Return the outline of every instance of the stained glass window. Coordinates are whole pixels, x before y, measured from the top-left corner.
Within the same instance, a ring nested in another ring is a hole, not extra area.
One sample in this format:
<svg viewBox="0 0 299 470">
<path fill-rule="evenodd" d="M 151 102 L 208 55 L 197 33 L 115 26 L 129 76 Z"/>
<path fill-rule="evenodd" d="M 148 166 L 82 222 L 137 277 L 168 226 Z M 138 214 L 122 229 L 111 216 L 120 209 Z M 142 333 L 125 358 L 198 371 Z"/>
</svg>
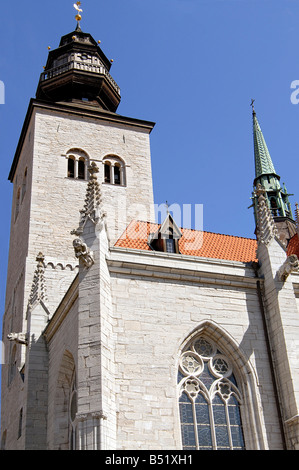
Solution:
<svg viewBox="0 0 299 470">
<path fill-rule="evenodd" d="M 179 403 L 183 449 L 213 450 L 245 450 L 240 410 L 242 399 L 229 359 L 219 351 L 212 340 L 201 337 L 197 337 L 186 349 L 181 355 L 178 376 L 178 381 L 180 394 Z"/>
</svg>

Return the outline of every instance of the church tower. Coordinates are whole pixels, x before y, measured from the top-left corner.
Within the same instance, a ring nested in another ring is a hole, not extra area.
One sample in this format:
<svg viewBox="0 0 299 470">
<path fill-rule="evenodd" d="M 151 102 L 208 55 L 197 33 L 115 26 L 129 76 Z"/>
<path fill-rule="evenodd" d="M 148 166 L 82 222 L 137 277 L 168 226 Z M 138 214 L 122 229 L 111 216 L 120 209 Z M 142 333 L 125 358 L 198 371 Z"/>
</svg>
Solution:
<svg viewBox="0 0 299 470">
<path fill-rule="evenodd" d="M 154 220 L 154 208 L 149 137 L 155 123 L 123 116 L 116 113 L 121 98 L 119 87 L 110 74 L 111 62 L 91 35 L 81 30 L 79 14 L 75 30 L 62 37 L 57 48 L 49 51 L 47 62 L 38 84 L 35 99 L 31 99 L 9 176 L 13 186 L 13 197 L 5 311 L 3 323 L 3 338 L 10 338 L 5 352 L 9 365 L 2 366 L 2 400 L 11 411 L 8 419 L 15 430 L 11 435 L 21 434 L 17 444 L 21 447 L 34 448 L 37 434 L 40 441 L 36 446 L 45 447 L 44 428 L 36 429 L 34 436 L 30 434 L 30 423 L 44 414 L 41 403 L 38 407 L 28 391 L 34 389 L 33 383 L 28 381 L 28 373 L 45 376 L 46 364 L 40 370 L 34 370 L 34 347 L 40 359 L 45 353 L 44 345 L 36 344 L 34 338 L 39 337 L 52 314 L 57 308 L 78 272 L 78 261 L 75 256 L 71 232 L 78 224 L 78 215 L 85 197 L 90 175 L 88 169 L 95 163 L 98 168 L 98 179 L 101 184 L 102 206 L 107 215 L 106 222 L 110 243 L 116 241 L 132 219 Z M 41 396 L 45 393 L 45 385 L 39 380 L 39 389 L 35 389 L 35 394 Z M 30 350 L 32 361 L 26 359 Z"/>
<path fill-rule="evenodd" d="M 289 201 L 289 195 L 285 186 L 280 184 L 280 176 L 276 173 L 269 151 L 260 126 L 254 107 L 252 102 L 253 133 L 254 145 L 255 171 L 254 187 L 253 196 L 255 221 L 257 224 L 257 209 L 258 199 L 256 191 L 259 184 L 265 189 L 265 197 L 278 231 L 278 237 L 285 247 L 296 231 L 296 225 L 292 214 L 291 205 Z"/>
</svg>

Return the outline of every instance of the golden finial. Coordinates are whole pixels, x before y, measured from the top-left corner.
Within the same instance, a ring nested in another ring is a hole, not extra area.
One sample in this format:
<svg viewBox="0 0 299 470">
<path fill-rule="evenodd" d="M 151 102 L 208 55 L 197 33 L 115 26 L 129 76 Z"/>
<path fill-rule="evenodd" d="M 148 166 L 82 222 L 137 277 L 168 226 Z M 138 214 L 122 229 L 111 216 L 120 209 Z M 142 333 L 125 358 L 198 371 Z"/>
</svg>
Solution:
<svg viewBox="0 0 299 470">
<path fill-rule="evenodd" d="M 78 13 L 77 13 L 76 17 L 75 17 L 78 22 L 82 19 L 82 16 L 79 14 L 84 11 L 79 7 L 81 6 L 81 2 L 79 1 L 74 4 L 73 5 L 75 9 L 76 9 Z"/>
</svg>

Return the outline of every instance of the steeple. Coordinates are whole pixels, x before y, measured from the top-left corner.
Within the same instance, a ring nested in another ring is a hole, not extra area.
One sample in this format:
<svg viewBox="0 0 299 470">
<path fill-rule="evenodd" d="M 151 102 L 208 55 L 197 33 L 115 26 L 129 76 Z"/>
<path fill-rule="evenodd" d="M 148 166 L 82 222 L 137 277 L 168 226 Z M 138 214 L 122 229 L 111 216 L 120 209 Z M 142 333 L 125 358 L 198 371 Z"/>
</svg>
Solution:
<svg viewBox="0 0 299 470">
<path fill-rule="evenodd" d="M 80 7 L 81 3 L 77 2 L 74 6 L 78 13 L 76 16 L 77 24 L 74 31 L 62 37 L 58 48 L 49 51 L 48 59 L 44 70 L 41 74 L 36 94 L 36 98 L 44 101 L 56 102 L 72 102 L 78 104 L 88 105 L 110 111 L 115 112 L 120 102 L 120 89 L 110 74 L 111 62 L 104 54 L 99 45 L 100 41 L 96 42 L 90 34 L 82 32 L 80 24 L 82 10 Z"/>
<path fill-rule="evenodd" d="M 265 191 L 264 196 L 273 218 L 278 231 L 278 236 L 283 244 L 287 246 L 288 242 L 295 232 L 295 221 L 293 217 L 288 193 L 284 184 L 281 186 L 280 181 L 280 177 L 276 172 L 264 137 L 254 107 L 254 99 L 251 103 L 252 108 L 253 128 L 254 153 L 255 165 L 255 177 L 253 185 L 254 186 L 253 195 L 255 221 L 257 225 L 257 213 L 258 209 L 257 204 L 258 202 L 257 189 L 260 185 Z"/>
</svg>

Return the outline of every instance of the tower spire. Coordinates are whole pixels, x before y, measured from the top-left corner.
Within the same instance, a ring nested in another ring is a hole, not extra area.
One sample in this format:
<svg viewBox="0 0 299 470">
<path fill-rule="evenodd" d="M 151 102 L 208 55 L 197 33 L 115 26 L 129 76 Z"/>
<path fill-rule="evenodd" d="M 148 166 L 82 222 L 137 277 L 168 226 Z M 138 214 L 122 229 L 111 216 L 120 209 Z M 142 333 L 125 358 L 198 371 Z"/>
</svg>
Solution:
<svg viewBox="0 0 299 470">
<path fill-rule="evenodd" d="M 256 114 L 253 104 L 255 100 L 252 100 L 251 107 L 252 105 L 253 129 L 254 148 L 255 164 L 255 177 L 257 178 L 263 175 L 276 175 L 276 172 L 265 140 L 259 123 Z"/>
<path fill-rule="evenodd" d="M 254 107 L 254 100 L 251 100 L 253 127 L 254 157 L 255 163 L 255 174 L 253 195 L 255 220 L 257 226 L 258 214 L 258 188 L 261 187 L 265 190 L 264 194 L 265 200 L 268 206 L 278 231 L 278 236 L 283 244 L 287 246 L 289 240 L 294 234 L 296 230 L 295 225 L 295 221 L 293 217 L 289 200 L 290 193 L 288 195 L 285 185 L 281 186 L 280 181 L 280 177 L 276 172 L 263 134 Z"/>
</svg>

